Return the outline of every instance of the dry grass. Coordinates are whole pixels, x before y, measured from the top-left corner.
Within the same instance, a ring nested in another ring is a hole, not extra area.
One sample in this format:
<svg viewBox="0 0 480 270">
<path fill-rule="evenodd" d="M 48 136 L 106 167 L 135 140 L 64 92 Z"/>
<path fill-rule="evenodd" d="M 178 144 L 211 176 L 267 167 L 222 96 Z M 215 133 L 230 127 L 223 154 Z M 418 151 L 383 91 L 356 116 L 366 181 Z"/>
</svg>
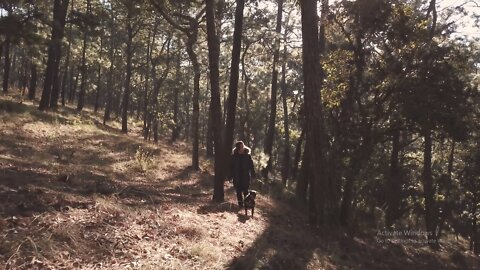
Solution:
<svg viewBox="0 0 480 270">
<path fill-rule="evenodd" d="M 380 246 L 369 236 L 349 238 L 340 231 L 315 232 L 306 225 L 305 215 L 288 205 L 260 193 L 254 218 L 247 217 L 233 204 L 235 197 L 230 183 L 226 183 L 226 202 L 221 204 L 210 203 L 213 181 L 210 161 L 202 161 L 202 172 L 191 171 L 187 144 L 181 143 L 172 145 L 165 141 L 155 145 L 142 140 L 135 125 L 129 135 L 120 134 L 118 123 L 102 126 L 99 117 L 88 111 L 78 115 L 70 108 L 62 109 L 57 113 L 40 113 L 29 103 L 18 104 L 17 100 L 1 97 L 0 102 L 0 215 L 0 268 L 11 269 L 383 269 L 408 269 L 420 266 L 426 269 L 465 269 L 479 263 L 477 259 L 464 250 L 466 242 L 448 241 L 449 245 L 436 254 L 427 249 L 410 246 Z M 140 157 L 139 151 L 146 154 Z"/>
</svg>

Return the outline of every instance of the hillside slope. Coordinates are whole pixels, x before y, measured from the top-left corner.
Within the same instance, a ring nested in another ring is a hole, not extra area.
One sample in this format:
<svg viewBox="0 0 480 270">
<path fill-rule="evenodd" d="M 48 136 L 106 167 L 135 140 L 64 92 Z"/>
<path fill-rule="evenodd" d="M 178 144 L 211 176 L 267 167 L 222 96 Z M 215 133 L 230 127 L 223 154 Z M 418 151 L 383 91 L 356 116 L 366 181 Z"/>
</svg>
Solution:
<svg viewBox="0 0 480 270">
<path fill-rule="evenodd" d="M 256 215 L 248 218 L 234 204 L 235 198 L 231 183 L 226 183 L 226 202 L 221 204 L 211 203 L 213 181 L 211 164 L 205 160 L 199 173 L 189 168 L 190 158 L 186 144 L 163 141 L 157 145 L 145 142 L 138 135 L 138 128 L 133 127 L 129 135 L 121 134 L 117 125 L 103 126 L 94 114 L 87 112 L 77 114 L 71 109 L 62 109 L 57 113 L 41 113 L 31 104 L 23 104 L 2 96 L 0 105 L 0 269 L 418 269 L 471 269 L 480 266 L 478 259 L 466 251 L 466 241 L 447 241 L 440 251 L 434 253 L 424 246 L 403 246 L 396 244 L 378 244 L 372 235 L 348 235 L 336 229 L 316 231 L 306 225 L 305 215 L 285 202 L 277 201 L 264 192 L 258 195 Z"/>
</svg>

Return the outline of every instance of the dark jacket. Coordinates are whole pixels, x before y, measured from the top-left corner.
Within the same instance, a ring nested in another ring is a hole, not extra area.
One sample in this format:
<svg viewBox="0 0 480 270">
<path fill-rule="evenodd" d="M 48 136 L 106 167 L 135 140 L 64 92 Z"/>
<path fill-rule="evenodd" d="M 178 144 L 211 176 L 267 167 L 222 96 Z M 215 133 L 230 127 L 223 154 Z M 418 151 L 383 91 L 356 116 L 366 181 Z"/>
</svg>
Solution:
<svg viewBox="0 0 480 270">
<path fill-rule="evenodd" d="M 233 179 L 233 183 L 236 188 L 247 189 L 249 188 L 250 178 L 255 176 L 255 172 L 252 158 L 250 154 L 250 148 L 245 147 L 246 153 L 242 154 L 236 153 L 236 151 L 232 154 L 231 159 L 231 175 Z"/>
</svg>

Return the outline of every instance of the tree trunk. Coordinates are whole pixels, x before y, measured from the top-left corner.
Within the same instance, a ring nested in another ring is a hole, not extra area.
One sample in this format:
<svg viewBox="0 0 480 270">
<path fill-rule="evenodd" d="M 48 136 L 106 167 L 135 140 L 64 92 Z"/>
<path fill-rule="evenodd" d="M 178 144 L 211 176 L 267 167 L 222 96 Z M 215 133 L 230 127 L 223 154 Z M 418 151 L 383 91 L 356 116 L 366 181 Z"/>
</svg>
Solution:
<svg viewBox="0 0 480 270">
<path fill-rule="evenodd" d="M 81 82 L 79 95 L 78 100 L 77 110 L 80 111 L 83 109 L 85 100 L 86 88 L 85 90 L 86 84 L 86 74 L 87 70 L 86 61 L 87 37 L 88 39 L 87 28 L 83 29 L 84 33 L 83 34 L 83 46 L 82 51 L 81 72 Z M 87 0 L 87 14 L 90 14 L 90 0 Z"/>
<path fill-rule="evenodd" d="M 3 91 L 4 93 L 8 93 L 10 72 L 11 65 L 10 64 L 10 46 L 11 42 L 10 35 L 8 34 L 6 35 L 6 39 L 4 42 L 5 53 L 4 60 L 4 67 L 3 86 Z"/>
<path fill-rule="evenodd" d="M 187 52 L 191 61 L 194 73 L 193 92 L 193 97 L 192 104 L 193 102 L 192 119 L 192 167 L 195 171 L 200 169 L 199 164 L 199 106 L 200 84 L 200 65 L 197 58 L 197 55 L 194 50 L 194 45 L 196 44 L 198 35 L 198 27 L 191 27 L 192 32 L 188 35 L 187 48 Z"/>
<path fill-rule="evenodd" d="M 33 63 L 31 63 L 31 73 L 29 89 L 28 95 L 28 99 L 30 100 L 34 100 L 35 99 L 37 80 L 37 68 L 35 64 Z"/>
<path fill-rule="evenodd" d="M 282 73 L 281 84 L 282 92 L 282 96 L 284 128 L 284 147 L 282 167 L 282 182 L 283 186 L 287 186 L 287 181 L 289 177 L 290 171 L 290 138 L 288 110 L 287 100 L 288 96 L 287 97 L 286 80 L 286 67 L 287 47 L 285 44 L 283 54 Z"/>
<path fill-rule="evenodd" d="M 75 69 L 75 65 L 73 62 L 70 68 L 69 81 L 68 100 L 69 103 L 72 104 L 74 103 L 75 94 L 76 90 L 76 83 L 77 83 L 75 75 L 76 70 Z"/>
<path fill-rule="evenodd" d="M 245 62 L 245 57 L 251 44 L 251 43 L 246 42 L 244 50 L 241 58 L 242 70 L 242 75 L 244 83 L 243 94 L 243 100 L 245 112 L 241 125 L 242 133 L 241 131 L 242 137 L 242 138 L 247 145 L 250 145 L 250 126 L 249 122 L 250 116 L 250 104 L 248 96 L 248 90 L 249 84 L 251 80 L 248 74 L 247 74 Z"/>
<path fill-rule="evenodd" d="M 401 215 L 400 211 L 401 195 L 401 181 L 399 169 L 399 162 L 400 142 L 399 144 L 400 136 L 400 128 L 396 128 L 392 137 L 392 147 L 390 161 L 390 170 L 389 177 L 387 181 L 386 194 L 387 199 L 388 207 L 386 211 L 386 226 L 390 227 L 399 219 Z"/>
<path fill-rule="evenodd" d="M 230 162 L 230 150 L 233 144 L 235 127 L 235 119 L 237 102 L 238 92 L 239 70 L 241 46 L 243 23 L 243 16 L 245 0 L 236 0 L 235 21 L 234 25 L 233 42 L 230 72 L 229 88 L 227 104 L 226 124 L 225 135 L 225 157 L 227 158 L 227 162 Z M 226 175 L 230 175 L 230 166 L 226 166 L 225 171 Z"/>
<path fill-rule="evenodd" d="M 49 106 L 55 109 L 56 104 L 56 100 L 52 100 L 52 96 L 55 97 L 52 93 L 55 88 L 58 91 L 58 81 L 59 83 L 58 76 L 61 53 L 61 42 L 63 38 L 69 0 L 54 0 L 53 18 L 53 22 L 51 39 L 48 50 L 48 57 L 43 89 L 42 96 L 39 106 L 39 110 L 46 110 Z M 56 97 L 58 98 L 58 92 Z"/>
<path fill-rule="evenodd" d="M 103 34 L 100 38 L 100 50 L 99 54 L 98 73 L 97 87 L 96 91 L 94 107 L 94 111 L 96 114 L 100 106 L 100 101 L 102 81 L 101 82 L 102 71 L 102 67 L 101 63 L 103 48 Z"/>
<path fill-rule="evenodd" d="M 173 123 L 171 140 L 174 142 L 179 138 L 180 133 L 179 112 L 179 102 L 180 88 L 178 85 L 174 88 L 173 105 Z M 181 62 L 181 58 L 180 51 L 177 58 L 176 69 L 176 80 L 179 81 L 181 80 L 180 76 L 181 68 L 180 66 Z"/>
<path fill-rule="evenodd" d="M 425 127 L 423 132 L 424 140 L 423 170 L 423 186 L 424 192 L 423 194 L 425 202 L 425 220 L 427 235 L 429 242 L 430 246 L 436 246 L 436 229 L 437 225 L 436 222 L 437 216 L 435 207 L 435 198 L 434 200 L 435 193 L 433 184 L 432 167 L 432 145 L 431 130 L 429 127 Z"/>
<path fill-rule="evenodd" d="M 215 157 L 214 169 L 215 173 L 214 180 L 214 189 L 213 200 L 217 202 L 224 202 L 224 168 L 226 164 L 224 162 L 224 146 L 225 144 L 222 138 L 223 129 L 224 127 L 222 121 L 222 112 L 220 98 L 219 71 L 219 66 L 220 46 L 218 37 L 216 32 L 215 21 L 215 15 L 214 4 L 215 0 L 206 0 L 207 35 L 209 62 L 211 93 L 212 124 L 214 133 Z"/>
<path fill-rule="evenodd" d="M 292 177 L 295 178 L 298 176 L 298 169 L 299 165 L 302 155 L 302 145 L 305 138 L 305 128 L 302 128 L 302 130 L 299 138 L 296 144 L 296 148 L 295 153 L 294 162 L 292 170 Z"/>
<path fill-rule="evenodd" d="M 86 68 L 87 70 L 86 63 L 86 58 L 87 38 L 87 34 L 88 33 L 84 32 L 83 39 L 82 57 L 81 64 L 81 74 L 80 91 L 78 97 L 77 110 L 79 111 L 83 110 L 84 105 L 85 93 L 86 73 Z"/>
<path fill-rule="evenodd" d="M 66 100 L 67 83 L 69 78 L 69 72 L 70 62 L 71 52 L 72 32 L 72 24 L 69 25 L 68 34 L 68 38 L 67 57 L 65 63 L 64 70 L 64 74 L 62 82 L 61 93 L 61 100 L 62 106 L 65 106 Z M 70 13 L 74 12 L 74 0 L 71 1 Z M 70 79 L 70 85 L 72 81 Z M 70 69 L 70 73 L 72 72 Z"/>
<path fill-rule="evenodd" d="M 61 102 L 62 106 L 65 106 L 66 102 L 66 92 L 68 83 L 69 73 L 68 65 L 66 65 L 65 68 L 62 81 L 61 90 Z"/>
<path fill-rule="evenodd" d="M 110 64 L 108 74 L 107 84 L 106 87 L 107 95 L 104 114 L 103 119 L 103 123 L 104 125 L 109 121 L 113 103 L 113 80 L 114 66 L 115 58 L 114 60 L 115 52 L 115 41 L 114 37 L 115 27 L 114 28 L 115 23 L 114 20 L 115 16 L 114 11 L 112 6 L 109 12 L 109 16 L 110 14 L 109 20 L 110 20 L 109 24 L 110 28 L 110 41 L 109 56 Z"/>
<path fill-rule="evenodd" d="M 309 164 L 305 164 L 307 170 L 310 170 L 308 174 L 312 176 L 310 183 L 315 189 L 309 194 L 315 194 L 308 199 L 315 201 L 315 208 L 308 209 L 315 212 L 316 220 L 311 223 L 319 225 L 335 222 L 326 218 L 335 215 L 337 202 L 328 189 L 330 186 L 326 177 L 326 161 L 325 154 L 326 134 L 324 129 L 323 116 L 323 109 L 320 90 L 322 86 L 323 79 L 318 77 L 322 72 L 319 63 L 318 24 L 317 1 L 313 0 L 301 0 L 302 41 L 303 47 L 302 59 L 303 57 L 304 97 L 304 107 L 306 126 L 306 142 L 309 147 L 307 152 L 310 160 Z"/>
<path fill-rule="evenodd" d="M 126 73 L 124 91 L 122 102 L 122 132 L 127 134 L 128 130 L 128 113 L 130 93 L 130 84 L 132 72 L 132 57 L 133 53 L 132 48 L 133 35 L 133 31 L 131 23 L 132 16 L 132 12 L 131 8 L 128 8 L 126 29 L 127 31 L 126 55 L 127 56 L 126 67 Z"/>
<path fill-rule="evenodd" d="M 305 203 L 307 202 L 307 194 L 309 182 L 309 179 L 311 175 L 309 175 L 310 171 L 307 169 L 310 161 L 309 159 L 309 155 L 307 153 L 308 147 L 309 146 L 305 145 L 305 149 L 303 153 L 303 160 L 302 171 L 301 175 L 297 177 L 296 193 L 296 197 L 300 202 Z M 301 157 L 301 151 L 302 139 L 304 136 L 304 130 L 302 130 L 302 134 L 297 144 L 297 148 L 296 159 L 299 161 Z M 314 213 L 312 212 L 314 211 L 309 211 L 309 216 Z M 298 166 L 298 162 L 297 162 L 297 168 Z"/>
<path fill-rule="evenodd" d="M 275 29 L 276 34 L 274 46 L 274 51 L 272 69 L 271 93 L 270 104 L 270 112 L 268 124 L 268 128 L 265 140 L 264 153 L 269 157 L 268 162 L 266 167 L 262 169 L 262 173 L 263 177 L 268 178 L 268 173 L 272 168 L 272 164 L 273 160 L 272 155 L 273 145 L 274 141 L 276 117 L 277 103 L 278 81 L 278 72 L 277 67 L 279 59 L 280 45 L 280 38 L 282 22 L 283 0 L 277 0 L 277 10 L 276 31 Z"/>
<path fill-rule="evenodd" d="M 153 48 L 157 26 L 157 24 L 155 24 L 153 29 L 149 32 L 148 37 L 147 52 L 145 64 L 146 70 L 147 70 L 145 80 L 143 99 L 143 129 L 142 127 L 143 132 L 144 140 L 147 140 L 148 138 L 149 133 L 149 129 L 147 129 L 148 123 L 147 125 L 149 110 L 149 96 L 148 92 L 150 85 L 149 86 L 150 74 L 150 65 Z"/>
<path fill-rule="evenodd" d="M 211 158 L 214 157 L 214 151 L 213 126 L 212 122 L 213 120 L 211 106 L 208 106 L 208 118 L 206 140 L 206 154 L 207 158 Z"/>
<path fill-rule="evenodd" d="M 453 168 L 455 149 L 455 142 L 453 139 L 452 142 L 449 156 L 447 170 L 446 181 L 444 189 L 445 189 L 445 199 L 443 202 L 443 208 L 438 223 L 438 231 L 436 239 L 440 239 L 447 219 L 452 216 L 451 215 L 452 206 L 453 202 L 451 197 L 452 183 L 452 178 Z"/>
<path fill-rule="evenodd" d="M 25 56 L 23 56 L 22 61 L 22 65 L 21 72 L 22 74 L 20 78 L 20 83 L 21 95 L 23 96 L 25 95 L 25 91 L 27 87 L 28 83 L 28 72 L 29 74 L 28 68 L 27 57 Z"/>
</svg>

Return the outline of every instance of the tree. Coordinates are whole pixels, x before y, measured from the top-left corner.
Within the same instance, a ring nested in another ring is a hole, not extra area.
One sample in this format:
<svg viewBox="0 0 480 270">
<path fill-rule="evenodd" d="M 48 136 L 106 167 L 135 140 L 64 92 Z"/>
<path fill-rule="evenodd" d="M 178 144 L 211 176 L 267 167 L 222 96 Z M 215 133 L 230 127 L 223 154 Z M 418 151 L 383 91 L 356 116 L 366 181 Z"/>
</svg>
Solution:
<svg viewBox="0 0 480 270">
<path fill-rule="evenodd" d="M 232 52 L 230 70 L 230 76 L 228 97 L 227 104 L 226 126 L 225 131 L 225 154 L 226 160 L 230 161 L 230 150 L 232 146 L 234 137 L 235 121 L 236 110 L 238 91 L 239 71 L 241 47 L 243 22 L 243 12 L 245 4 L 245 0 L 236 0 L 235 19 Z M 226 168 L 226 176 L 231 174 L 229 165 Z"/>
<path fill-rule="evenodd" d="M 207 37 L 209 62 L 211 93 L 211 102 L 210 102 L 212 118 L 212 127 L 214 135 L 215 157 L 214 162 L 214 189 L 213 200 L 217 202 L 224 202 L 224 146 L 225 144 L 222 137 L 224 127 L 222 121 L 222 114 L 220 98 L 219 71 L 219 57 L 220 53 L 219 42 L 215 25 L 215 17 L 214 0 L 206 0 Z"/>
<path fill-rule="evenodd" d="M 302 55 L 303 63 L 304 87 L 304 107 L 306 127 L 306 142 L 305 155 L 307 163 L 303 162 L 306 171 L 305 175 L 310 177 L 310 192 L 309 196 L 310 204 L 309 214 L 310 223 L 318 225 L 323 224 L 334 223 L 336 219 L 332 219 L 335 215 L 336 202 L 331 193 L 331 188 L 326 177 L 326 159 L 325 152 L 326 136 L 324 128 L 323 115 L 323 111 L 320 92 L 322 79 L 317 76 L 322 73 L 319 64 L 319 56 L 318 35 L 317 8 L 316 1 L 310 0 L 304 0 L 300 2 L 301 6 L 302 26 L 302 37 L 303 51 Z"/>
</svg>

